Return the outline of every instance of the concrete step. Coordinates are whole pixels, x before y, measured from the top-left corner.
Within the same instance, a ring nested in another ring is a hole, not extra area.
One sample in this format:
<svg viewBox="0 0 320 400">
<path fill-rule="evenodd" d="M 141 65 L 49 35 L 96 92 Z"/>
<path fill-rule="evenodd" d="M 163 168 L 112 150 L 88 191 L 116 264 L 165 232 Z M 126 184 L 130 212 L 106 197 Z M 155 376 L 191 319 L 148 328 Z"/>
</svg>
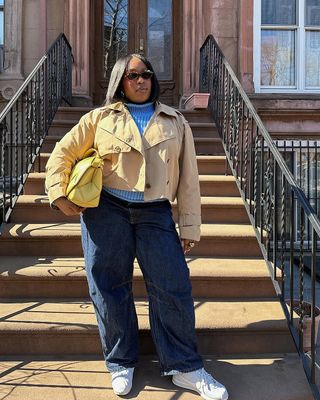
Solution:
<svg viewBox="0 0 320 400">
<path fill-rule="evenodd" d="M 192 130 L 194 138 L 195 137 L 212 137 L 219 138 L 219 134 L 215 123 L 211 122 L 190 122 L 190 126 Z"/>
<path fill-rule="evenodd" d="M 221 139 L 217 137 L 195 137 L 194 140 L 195 145 L 196 153 L 200 155 L 224 155 L 224 152 L 222 144 Z M 61 140 L 61 136 L 53 135 L 48 135 L 45 139 L 40 152 L 46 153 L 47 152 L 52 152 L 57 141 Z"/>
<path fill-rule="evenodd" d="M 228 175 L 229 173 L 230 175 L 230 169 L 228 165 L 228 161 L 227 161 L 225 156 L 223 155 L 218 156 L 218 155 L 214 156 L 206 155 L 203 156 L 199 155 L 197 157 L 197 161 L 199 174 L 208 175 L 225 175 L 227 170 Z"/>
<path fill-rule="evenodd" d="M 73 120 L 78 121 L 81 117 L 92 109 L 88 107 L 59 107 L 59 108 L 55 116 L 55 120 Z M 212 122 L 213 118 L 209 110 L 179 110 L 189 122 Z"/>
<path fill-rule="evenodd" d="M 56 210 L 50 209 L 49 204 L 48 197 L 44 195 L 21 195 L 16 204 L 10 221 L 15 223 L 28 222 L 36 223 L 49 222 L 79 222 L 79 216 L 74 216 L 68 217 Z M 202 221 L 204 223 L 214 222 L 229 223 L 248 223 L 249 221 L 242 199 L 239 197 L 201 197 Z M 174 218 L 177 220 L 177 205 L 175 201 L 172 205 Z"/>
<path fill-rule="evenodd" d="M 199 175 L 200 188 L 201 196 L 235 197 L 237 197 L 240 195 L 237 187 L 235 178 L 230 175 L 224 176 L 226 175 Z"/>
<path fill-rule="evenodd" d="M 234 177 L 230 175 L 227 176 L 223 175 L 199 175 L 201 196 L 239 196 L 239 192 L 237 187 L 236 182 Z M 24 195 L 45 195 L 45 173 L 43 172 L 41 173 L 30 173 L 24 188 Z"/>
<path fill-rule="evenodd" d="M 182 113 L 189 123 L 194 122 L 211 122 L 213 121 L 213 117 L 211 112 L 210 111 L 205 109 L 201 110 L 190 110 L 180 109 L 178 110 Z"/>
<path fill-rule="evenodd" d="M 106 370 L 105 364 L 101 357 L 81 355 L 60 358 L 52 356 L 43 357 L 39 356 L 2 357 L 2 373 L 0 379 L 1 391 L 5 400 L 72 400 L 76 399 L 95 400 L 119 400 L 118 396 L 114 394 L 111 385 L 111 376 Z M 303 370 L 303 366 L 297 354 L 287 354 L 281 353 L 272 355 L 258 354 L 254 356 L 244 355 L 226 355 L 218 357 L 213 354 L 203 355 L 206 370 L 227 387 L 230 399 L 243 400 L 314 400 Z M 173 385 L 171 376 L 161 377 L 159 371 L 159 362 L 156 356 L 141 356 L 134 374 L 133 388 L 128 398 L 140 400 L 171 400 L 175 399 L 184 400 L 199 400 L 200 396 L 196 393 Z"/>
<path fill-rule="evenodd" d="M 48 300 L 42 299 L 9 299 L 0 303 L 0 354 L 5 355 L 13 355 L 36 354 L 40 355 L 53 354 L 67 355 L 74 354 L 101 354 L 101 348 L 94 311 L 91 302 L 75 299 L 71 300 L 57 299 Z M 196 328 L 199 345 L 199 351 L 203 354 L 224 354 L 294 352 L 295 349 L 281 305 L 277 300 L 240 300 L 230 299 L 216 300 L 205 298 L 195 298 Z M 139 325 L 140 349 L 142 354 L 155 354 L 150 332 L 148 313 L 148 302 L 144 299 L 139 299 L 135 301 Z"/>
<path fill-rule="evenodd" d="M 197 161 L 199 174 L 209 174 L 224 175 L 226 172 L 226 167 L 229 175 L 230 173 L 230 168 L 227 168 L 227 161 L 225 156 L 212 156 L 208 155 L 204 156 L 198 155 L 197 157 Z M 50 153 L 41 153 L 39 158 L 37 158 L 34 168 L 34 172 L 45 172 L 45 167 L 49 159 Z"/>
<path fill-rule="evenodd" d="M 82 256 L 82 252 L 80 236 L 80 224 L 74 223 L 52 223 L 36 224 L 22 223 L 18 224 L 10 223 L 4 225 L 0 240 L 0 255 L 43 256 L 73 256 L 77 257 Z M 261 252 L 258 243 L 256 239 L 254 230 L 251 225 L 239 224 L 202 224 L 201 229 L 201 241 L 191 250 L 190 255 L 218 257 L 261 257 Z"/>
<path fill-rule="evenodd" d="M 0 292 L 2 298 L 35 298 L 87 298 L 88 296 L 84 259 L 73 257 L 1 256 L 0 272 Z M 208 297 L 229 298 L 233 296 L 239 298 L 270 298 L 276 295 L 264 260 L 257 258 L 222 258 L 186 257 L 190 273 L 194 297 Z M 136 297 L 146 296 L 146 292 L 142 274 L 137 261 L 135 261 L 133 291 Z"/>
<path fill-rule="evenodd" d="M 214 137 L 218 138 L 219 136 L 215 123 L 212 121 L 204 122 L 194 121 L 189 123 L 193 133 L 194 137 Z M 48 136 L 57 136 L 61 138 L 77 124 L 79 120 L 63 119 L 55 119 L 52 124 L 48 132 Z"/>
</svg>

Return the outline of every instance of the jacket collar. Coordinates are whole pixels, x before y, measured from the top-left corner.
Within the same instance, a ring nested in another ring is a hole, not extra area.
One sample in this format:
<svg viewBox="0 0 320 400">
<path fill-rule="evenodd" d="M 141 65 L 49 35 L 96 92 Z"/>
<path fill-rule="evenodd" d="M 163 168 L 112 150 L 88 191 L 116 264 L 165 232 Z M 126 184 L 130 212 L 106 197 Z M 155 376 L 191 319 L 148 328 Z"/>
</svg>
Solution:
<svg viewBox="0 0 320 400">
<path fill-rule="evenodd" d="M 162 113 L 174 118 L 178 118 L 178 115 L 174 109 L 159 102 L 155 103 L 155 113 L 152 118 L 151 122 L 145 135 L 141 136 L 136 125 L 129 112 L 122 102 L 118 102 L 105 106 L 105 109 L 115 111 L 118 115 L 115 116 L 117 124 L 114 120 L 102 120 L 100 123 L 100 127 L 143 154 L 145 149 L 148 149 L 163 141 L 170 139 L 175 136 L 171 123 L 163 123 L 159 124 L 157 116 Z M 131 136 L 131 140 L 128 138 Z"/>
</svg>

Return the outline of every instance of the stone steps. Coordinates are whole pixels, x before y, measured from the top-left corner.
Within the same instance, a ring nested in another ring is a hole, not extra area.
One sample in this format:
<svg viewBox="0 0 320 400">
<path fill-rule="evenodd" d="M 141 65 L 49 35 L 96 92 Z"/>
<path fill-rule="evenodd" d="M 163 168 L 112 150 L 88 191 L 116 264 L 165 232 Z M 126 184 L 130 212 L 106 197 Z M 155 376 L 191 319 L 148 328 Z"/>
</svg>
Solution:
<svg viewBox="0 0 320 400">
<path fill-rule="evenodd" d="M 82 256 L 82 252 L 80 234 L 80 225 L 75 223 L 44 223 L 40 224 L 28 223 L 9 223 L 5 225 L 0 238 L 0 256 L 7 255 L 36 256 L 45 256 L 49 255 L 60 256 L 70 256 L 75 257 Z M 254 231 L 251 225 L 239 224 L 202 224 L 201 231 L 201 241 L 191 250 L 190 255 L 208 256 L 215 257 L 261 257 L 261 252 L 256 239 Z"/>
<path fill-rule="evenodd" d="M 34 356 L 2 357 L 2 376 L 0 377 L 1 393 L 6 400 L 58 400 L 120 400 L 112 391 L 110 375 L 106 370 L 104 361 L 98 356 L 79 355 L 60 358 L 53 356 Z M 268 400 L 272 399 L 283 400 L 313 400 L 313 396 L 305 378 L 301 361 L 296 354 L 283 354 L 230 355 L 218 356 L 209 354 L 204 355 L 204 361 L 206 369 L 226 385 L 231 399 L 242 400 Z M 141 356 L 134 375 L 134 385 L 129 397 L 138 400 L 171 400 L 175 399 L 184 400 L 200 400 L 199 394 L 174 386 L 169 376 L 161 377 L 159 371 L 159 363 L 156 357 L 150 356 Z"/>
<path fill-rule="evenodd" d="M 11 299 L 1 301 L 0 316 L 1 320 L 0 335 L 0 354 L 5 355 L 14 355 L 35 354 L 42 355 L 101 354 L 101 349 L 92 302 L 81 299 Z M 199 345 L 199 351 L 203 354 L 239 354 L 243 353 L 252 354 L 257 353 L 294 352 L 294 347 L 281 306 L 277 300 L 251 300 L 195 298 L 196 329 Z M 140 350 L 142 354 L 154 354 L 155 352 L 150 333 L 148 313 L 148 301 L 143 298 L 134 300 L 139 324 Z"/>
<path fill-rule="evenodd" d="M 195 137 L 194 139 L 195 147 L 197 154 L 202 155 L 223 155 L 224 153 L 223 147 L 221 142 L 221 138 L 210 136 L 208 137 Z M 44 153 L 52 151 L 57 141 L 61 140 L 61 136 L 51 135 L 46 137 L 43 144 L 41 149 Z"/>
<path fill-rule="evenodd" d="M 213 137 L 217 138 L 219 137 L 217 129 L 214 121 L 206 122 L 200 121 L 202 122 L 189 122 L 190 127 L 192 128 L 193 136 L 196 137 Z M 62 138 L 69 130 L 78 123 L 78 120 L 60 119 L 55 119 L 52 124 L 48 132 L 48 136 L 54 136 Z"/>
<path fill-rule="evenodd" d="M 197 162 L 199 174 L 215 174 L 220 175 L 226 173 L 226 170 L 230 175 L 230 168 L 227 167 L 226 161 L 226 157 L 221 155 L 219 156 L 202 155 L 204 156 L 199 155 L 197 158 Z M 33 172 L 45 172 L 45 167 L 49 158 L 50 153 L 41 153 L 39 158 L 36 161 Z"/>
<path fill-rule="evenodd" d="M 44 298 L 88 298 L 88 292 L 83 258 L 69 257 L 3 256 L 1 260 L 0 275 L 0 289 L 1 297 L 8 298 L 20 297 L 25 298 L 39 297 Z M 265 262 L 260 258 L 222 258 L 188 257 L 187 261 L 190 272 L 193 290 L 193 296 L 212 298 L 230 298 L 234 296 L 238 298 L 272 298 L 275 294 Z M 135 261 L 133 291 L 135 296 L 146 296 L 146 292 L 138 262 Z"/>
<path fill-rule="evenodd" d="M 11 222 L 31 222 L 35 223 L 48 222 L 79 222 L 79 215 L 68 217 L 62 213 L 49 207 L 49 202 L 47 196 L 43 195 L 21 195 L 15 207 L 11 218 Z M 202 222 L 207 223 L 211 222 L 232 223 L 248 223 L 249 221 L 242 199 L 239 197 L 214 197 L 209 196 L 203 197 L 201 206 L 202 210 Z M 177 206 L 175 201 L 172 206 L 174 218 L 177 220 Z"/>
<path fill-rule="evenodd" d="M 92 110 L 92 108 L 86 107 L 59 107 L 54 120 L 71 120 L 78 121 L 83 115 Z M 211 114 L 208 110 L 186 110 L 182 109 L 184 110 L 179 110 L 189 122 L 213 122 L 213 118 Z"/>
<path fill-rule="evenodd" d="M 43 191 L 44 175 L 35 173 L 30 175 L 24 195 L 20 197 L 10 223 L 5 228 L 0 238 L 0 319 L 0 350 L 4 375 L 0 375 L 0 385 L 4 379 L 3 392 L 7 400 L 20 399 L 41 400 L 82 398 L 87 400 L 116 399 L 111 389 L 109 374 L 105 371 L 93 308 L 88 296 L 80 239 L 79 219 L 69 219 L 49 208 Z M 222 145 L 208 112 L 191 111 L 183 113 L 191 124 L 194 132 L 200 178 L 204 221 L 201 240 L 187 258 L 195 301 L 196 325 L 199 347 L 208 369 L 227 386 L 231 398 L 242 400 L 254 399 L 311 400 L 312 396 L 290 335 L 282 308 L 277 298 L 253 230 L 248 220 L 233 177 L 225 175 L 225 158 Z M 148 303 L 141 272 L 135 263 L 133 284 L 140 329 L 141 362 L 137 370 L 132 396 L 141 400 L 178 398 L 184 400 L 199 398 L 197 394 L 173 386 L 169 377 L 157 379 L 158 371 L 148 321 Z M 89 108 L 60 108 L 55 120 L 61 129 L 64 120 L 77 121 Z M 49 154 L 59 137 L 55 134 L 46 139 L 37 170 L 43 172 Z"/>
<path fill-rule="evenodd" d="M 239 192 L 237 188 L 235 178 L 230 175 L 199 175 L 200 187 L 200 191 L 202 196 L 239 196 Z M 24 188 L 24 195 L 45 195 L 45 172 L 40 173 L 30 173 L 27 181 Z"/>
</svg>

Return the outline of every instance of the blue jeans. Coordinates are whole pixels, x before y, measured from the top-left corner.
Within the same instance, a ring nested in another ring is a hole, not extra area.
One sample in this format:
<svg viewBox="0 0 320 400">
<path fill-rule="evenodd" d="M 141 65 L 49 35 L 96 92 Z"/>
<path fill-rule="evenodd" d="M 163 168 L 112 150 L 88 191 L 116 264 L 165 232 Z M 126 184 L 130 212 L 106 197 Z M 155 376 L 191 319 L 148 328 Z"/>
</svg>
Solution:
<svg viewBox="0 0 320 400">
<path fill-rule="evenodd" d="M 149 301 L 149 317 L 152 335 L 159 358 L 162 375 L 170 375 L 180 372 L 187 372 L 202 368 L 203 362 L 197 351 L 194 309 L 189 272 L 173 219 L 169 201 L 159 201 L 155 203 L 130 203 L 119 199 L 103 191 L 98 208 L 86 209 L 81 217 L 82 239 L 89 290 L 95 309 L 104 357 L 109 371 L 113 372 L 136 365 L 138 357 L 138 325 L 132 290 L 133 268 L 134 258 L 137 258 L 145 280 Z"/>
</svg>

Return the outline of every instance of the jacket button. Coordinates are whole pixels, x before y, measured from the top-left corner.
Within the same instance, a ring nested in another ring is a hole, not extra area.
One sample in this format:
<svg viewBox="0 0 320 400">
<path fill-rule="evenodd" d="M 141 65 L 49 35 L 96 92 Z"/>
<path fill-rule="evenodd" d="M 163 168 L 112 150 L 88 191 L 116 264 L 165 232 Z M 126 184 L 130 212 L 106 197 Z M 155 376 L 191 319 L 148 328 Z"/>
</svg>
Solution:
<svg viewBox="0 0 320 400">
<path fill-rule="evenodd" d="M 147 188 L 145 189 L 150 189 L 151 187 L 152 186 L 148 183 L 146 183 L 145 187 Z"/>
<path fill-rule="evenodd" d="M 118 146 L 117 146 L 114 148 L 115 152 L 120 153 L 121 152 L 121 148 Z"/>
</svg>

